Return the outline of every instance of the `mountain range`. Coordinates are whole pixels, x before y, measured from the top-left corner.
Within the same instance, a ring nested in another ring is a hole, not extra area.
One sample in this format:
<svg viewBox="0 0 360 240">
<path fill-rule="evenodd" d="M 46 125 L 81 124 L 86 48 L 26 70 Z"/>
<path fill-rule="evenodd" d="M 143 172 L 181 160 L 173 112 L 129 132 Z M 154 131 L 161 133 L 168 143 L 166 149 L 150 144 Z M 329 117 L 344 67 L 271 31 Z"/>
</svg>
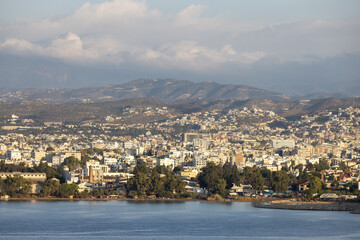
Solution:
<svg viewBox="0 0 360 240">
<path fill-rule="evenodd" d="M 122 84 L 72 89 L 40 89 L 32 88 L 16 90 L 0 89 L 0 119 L 5 119 L 12 114 L 27 118 L 37 119 L 43 121 L 60 121 L 77 122 L 100 119 L 108 115 L 121 115 L 124 109 L 130 107 L 140 108 L 155 107 L 165 107 L 169 108 L 169 114 L 155 116 L 159 119 L 165 119 L 178 113 L 189 113 L 214 109 L 221 110 L 248 108 L 257 108 L 274 111 L 284 117 L 291 118 L 326 110 L 335 111 L 339 108 L 354 107 L 360 107 L 360 98 L 337 98 L 313 99 L 316 95 L 309 96 L 309 100 L 292 99 L 282 94 L 267 90 L 242 85 L 222 84 L 211 82 L 203 82 L 197 83 L 189 81 L 169 79 L 141 79 Z M 154 121 L 154 117 L 148 119 L 142 115 L 133 121 L 143 120 L 141 121 Z M 330 96 L 325 94 L 321 97 Z"/>
<path fill-rule="evenodd" d="M 194 82 L 182 80 L 169 79 L 141 79 L 128 82 L 123 84 L 113 85 L 108 85 L 100 87 L 93 87 L 73 89 L 26 89 L 14 90 L 4 89 L 0 90 L 0 100 L 10 102 L 28 100 L 42 100 L 48 103 L 70 103 L 114 101 L 123 99 L 140 98 L 156 98 L 165 102 L 172 102 L 184 99 L 211 99 L 224 100 L 229 99 L 240 100 L 257 99 L 280 100 L 286 100 L 290 98 L 282 94 L 267 90 L 243 85 L 223 84 L 212 82 Z"/>
</svg>

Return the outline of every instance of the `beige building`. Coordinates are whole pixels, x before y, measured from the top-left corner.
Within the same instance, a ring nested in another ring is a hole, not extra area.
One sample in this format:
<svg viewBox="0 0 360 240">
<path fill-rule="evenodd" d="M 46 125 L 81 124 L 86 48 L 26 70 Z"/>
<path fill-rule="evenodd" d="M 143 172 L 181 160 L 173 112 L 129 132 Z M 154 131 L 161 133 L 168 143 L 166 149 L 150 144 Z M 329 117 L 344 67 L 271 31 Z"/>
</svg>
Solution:
<svg viewBox="0 0 360 240">
<path fill-rule="evenodd" d="M 102 169 L 100 168 L 95 168 L 92 166 L 90 166 L 89 169 L 89 182 L 92 183 L 99 183 L 104 182 L 104 173 Z"/>
<path fill-rule="evenodd" d="M 313 152 L 313 147 L 310 145 L 309 145 L 304 148 L 297 149 L 297 155 L 300 157 L 310 157 L 312 156 L 314 151 Z"/>
<path fill-rule="evenodd" d="M 235 151 L 235 165 L 239 166 L 240 165 L 244 163 L 243 151 L 240 149 L 239 149 Z"/>
<path fill-rule="evenodd" d="M 41 151 L 33 150 L 31 153 L 31 157 L 36 161 L 40 161 L 41 159 L 46 157 L 46 153 L 45 151 Z"/>
<path fill-rule="evenodd" d="M 80 161 L 81 159 L 81 152 L 65 152 L 64 155 L 65 153 L 65 158 L 71 157 L 72 156 L 76 158 Z"/>
<path fill-rule="evenodd" d="M 318 146 L 317 145 L 314 149 L 314 154 L 322 155 L 326 155 L 332 152 L 332 149 L 330 147 L 322 145 Z"/>
<path fill-rule="evenodd" d="M 185 179 L 189 179 L 189 180 L 193 178 L 196 178 L 198 172 L 197 170 L 193 170 L 185 169 L 185 170 L 180 172 L 180 177 L 181 177 Z"/>
</svg>

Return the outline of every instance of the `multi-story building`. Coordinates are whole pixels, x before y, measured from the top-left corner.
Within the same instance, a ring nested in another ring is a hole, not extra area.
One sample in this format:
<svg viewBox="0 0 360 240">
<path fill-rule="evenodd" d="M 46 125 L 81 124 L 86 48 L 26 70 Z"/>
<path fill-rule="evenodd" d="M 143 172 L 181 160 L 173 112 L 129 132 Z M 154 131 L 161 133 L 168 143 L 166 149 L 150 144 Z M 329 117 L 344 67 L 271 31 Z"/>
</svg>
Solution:
<svg viewBox="0 0 360 240">
<path fill-rule="evenodd" d="M 20 150 L 16 149 L 14 149 L 6 151 L 6 155 L 4 156 L 8 159 L 15 160 L 20 160 L 22 159 L 22 155 Z"/>
</svg>

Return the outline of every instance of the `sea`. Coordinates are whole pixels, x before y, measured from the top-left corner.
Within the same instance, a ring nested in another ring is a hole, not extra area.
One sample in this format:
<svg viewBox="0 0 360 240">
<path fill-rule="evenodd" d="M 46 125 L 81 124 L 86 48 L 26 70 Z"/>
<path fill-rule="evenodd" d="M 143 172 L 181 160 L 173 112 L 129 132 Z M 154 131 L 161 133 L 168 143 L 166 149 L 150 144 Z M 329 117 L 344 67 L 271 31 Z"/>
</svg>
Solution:
<svg viewBox="0 0 360 240">
<path fill-rule="evenodd" d="M 0 201 L 0 239 L 130 239 L 134 240 L 151 239 L 211 239 L 328 239 L 360 239 L 360 215 L 352 214 L 347 212 L 282 210 L 255 208 L 248 202 L 228 202 L 224 203 L 200 201 Z"/>
</svg>

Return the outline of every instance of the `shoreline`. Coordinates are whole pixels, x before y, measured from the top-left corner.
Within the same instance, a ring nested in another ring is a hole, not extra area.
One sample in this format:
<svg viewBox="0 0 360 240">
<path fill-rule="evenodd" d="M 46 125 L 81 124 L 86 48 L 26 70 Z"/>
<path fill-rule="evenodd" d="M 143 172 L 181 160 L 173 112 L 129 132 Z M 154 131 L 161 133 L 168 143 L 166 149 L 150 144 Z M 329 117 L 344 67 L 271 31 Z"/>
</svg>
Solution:
<svg viewBox="0 0 360 240">
<path fill-rule="evenodd" d="M 153 199 L 149 198 L 81 198 L 47 198 L 30 197 L 26 198 L 9 198 L 7 199 L 1 198 L 0 201 L 20 202 L 23 201 L 50 201 L 67 201 L 71 202 L 78 201 L 93 201 L 97 202 L 102 201 L 118 201 L 141 202 L 185 202 L 189 201 L 210 202 L 222 203 L 241 202 L 250 202 L 253 207 L 259 208 L 263 208 L 285 210 L 298 210 L 321 211 L 345 211 L 349 212 L 353 214 L 360 214 L 360 202 L 307 202 L 290 200 L 263 198 L 250 198 L 246 197 L 235 199 L 225 199 L 221 200 L 211 199 L 182 199 L 160 198 Z"/>
<path fill-rule="evenodd" d="M 43 197 L 44 198 L 38 197 L 26 197 L 22 198 L 0 198 L 0 201 L 155 201 L 153 202 L 160 201 L 195 201 L 218 202 L 265 202 L 273 200 L 274 201 L 279 200 L 275 198 L 252 198 L 244 197 L 236 199 L 229 199 L 217 200 L 212 198 L 206 199 L 178 198 L 180 199 L 172 198 L 154 198 L 156 199 L 150 198 L 67 198 L 47 197 L 49 198 Z"/>
<path fill-rule="evenodd" d="M 252 202 L 252 206 L 259 208 L 279 209 L 282 210 L 301 210 L 322 211 L 346 211 L 355 214 L 360 214 L 360 202 L 301 202 L 286 200 L 281 201 L 259 202 Z"/>
</svg>

